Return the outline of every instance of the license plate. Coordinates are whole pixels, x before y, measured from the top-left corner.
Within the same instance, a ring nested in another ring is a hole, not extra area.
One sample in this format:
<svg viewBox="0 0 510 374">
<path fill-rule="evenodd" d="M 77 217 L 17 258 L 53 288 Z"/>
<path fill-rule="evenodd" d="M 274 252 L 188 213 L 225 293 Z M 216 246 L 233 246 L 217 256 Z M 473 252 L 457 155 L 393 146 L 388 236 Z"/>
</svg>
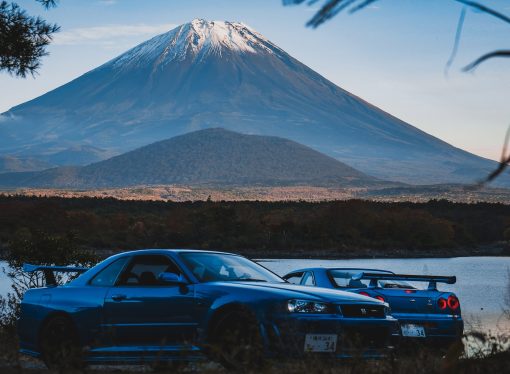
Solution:
<svg viewBox="0 0 510 374">
<path fill-rule="evenodd" d="M 304 348 L 304 352 L 335 352 L 336 350 L 337 338 L 339 337 L 335 334 L 306 334 Z"/>
<path fill-rule="evenodd" d="M 425 329 L 423 326 L 411 324 L 404 324 L 402 325 L 401 326 L 402 336 L 407 337 L 409 337 L 426 338 Z"/>
</svg>

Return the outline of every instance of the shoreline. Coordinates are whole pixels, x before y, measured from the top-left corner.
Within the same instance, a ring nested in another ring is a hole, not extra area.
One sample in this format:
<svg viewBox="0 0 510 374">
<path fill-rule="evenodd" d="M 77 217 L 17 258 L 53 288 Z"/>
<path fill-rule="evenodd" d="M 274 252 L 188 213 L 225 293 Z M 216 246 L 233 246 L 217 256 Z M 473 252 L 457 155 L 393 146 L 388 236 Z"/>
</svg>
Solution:
<svg viewBox="0 0 510 374">
<path fill-rule="evenodd" d="M 191 248 L 191 249 L 216 251 L 221 252 L 229 252 L 242 255 L 251 259 L 262 260 L 301 259 L 326 260 L 343 260 L 366 259 L 405 259 L 448 258 L 489 257 L 510 257 L 510 245 L 496 244 L 473 248 L 441 249 L 417 250 L 395 249 L 360 249 L 352 250 L 352 254 L 345 250 L 252 250 L 247 250 L 211 249 Z M 97 255 L 100 260 L 104 259 L 115 254 L 127 251 L 145 249 L 143 248 L 135 248 L 137 249 L 113 250 L 89 249 Z M 0 250 L 0 261 L 5 261 L 6 257 L 6 249 Z"/>
<path fill-rule="evenodd" d="M 359 250 L 351 254 L 343 253 L 333 250 L 321 250 L 316 253 L 310 254 L 310 251 L 279 251 L 276 253 L 273 251 L 263 252 L 265 251 L 238 251 L 238 253 L 250 258 L 263 259 L 306 259 L 329 260 L 377 259 L 413 259 L 436 258 L 484 257 L 510 257 L 510 248 L 501 246 L 503 247 L 476 249 L 459 249 L 455 250 L 449 249 L 447 253 L 442 250 L 415 250 L 411 251 L 407 250 Z"/>
</svg>

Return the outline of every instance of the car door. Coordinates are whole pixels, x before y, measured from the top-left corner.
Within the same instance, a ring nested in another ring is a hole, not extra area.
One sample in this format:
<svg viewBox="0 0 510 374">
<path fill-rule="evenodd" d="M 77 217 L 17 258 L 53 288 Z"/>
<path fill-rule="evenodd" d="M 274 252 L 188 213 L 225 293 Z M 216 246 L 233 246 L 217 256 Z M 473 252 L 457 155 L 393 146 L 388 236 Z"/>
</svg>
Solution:
<svg viewBox="0 0 510 374">
<path fill-rule="evenodd" d="M 135 255 L 122 272 L 115 285 L 109 289 L 104 302 L 104 326 L 112 340 L 113 344 L 119 346 L 172 346 L 192 343 L 196 331 L 197 323 L 195 315 L 194 298 L 194 288 L 193 284 L 183 285 L 175 285 L 165 284 L 157 279 L 162 272 L 183 273 L 170 257 L 161 254 Z"/>
</svg>

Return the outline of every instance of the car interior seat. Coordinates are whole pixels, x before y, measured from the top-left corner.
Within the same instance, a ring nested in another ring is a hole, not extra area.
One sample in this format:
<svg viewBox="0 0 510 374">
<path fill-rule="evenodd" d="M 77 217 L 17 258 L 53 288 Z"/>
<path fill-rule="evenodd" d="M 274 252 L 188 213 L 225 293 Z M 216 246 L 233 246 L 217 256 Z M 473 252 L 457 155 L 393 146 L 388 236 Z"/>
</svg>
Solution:
<svg viewBox="0 0 510 374">
<path fill-rule="evenodd" d="M 157 279 L 153 273 L 149 271 L 145 271 L 141 273 L 140 278 L 140 284 L 145 285 L 153 285 L 157 283 Z"/>
</svg>

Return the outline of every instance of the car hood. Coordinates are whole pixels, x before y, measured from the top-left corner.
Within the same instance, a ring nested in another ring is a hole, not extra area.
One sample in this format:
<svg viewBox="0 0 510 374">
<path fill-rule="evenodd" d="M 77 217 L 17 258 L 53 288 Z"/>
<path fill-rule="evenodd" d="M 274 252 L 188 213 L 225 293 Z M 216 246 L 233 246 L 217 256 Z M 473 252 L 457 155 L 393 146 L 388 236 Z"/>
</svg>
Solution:
<svg viewBox="0 0 510 374">
<path fill-rule="evenodd" d="M 239 289 L 241 288 L 248 291 L 261 292 L 265 292 L 281 296 L 285 298 L 300 298 L 319 301 L 337 303 L 358 303 L 380 305 L 385 304 L 377 299 L 349 292 L 338 290 L 322 288 L 296 285 L 289 283 L 244 282 L 236 281 L 234 282 L 213 282 L 208 284 L 218 286 L 224 289 L 233 288 Z"/>
</svg>

